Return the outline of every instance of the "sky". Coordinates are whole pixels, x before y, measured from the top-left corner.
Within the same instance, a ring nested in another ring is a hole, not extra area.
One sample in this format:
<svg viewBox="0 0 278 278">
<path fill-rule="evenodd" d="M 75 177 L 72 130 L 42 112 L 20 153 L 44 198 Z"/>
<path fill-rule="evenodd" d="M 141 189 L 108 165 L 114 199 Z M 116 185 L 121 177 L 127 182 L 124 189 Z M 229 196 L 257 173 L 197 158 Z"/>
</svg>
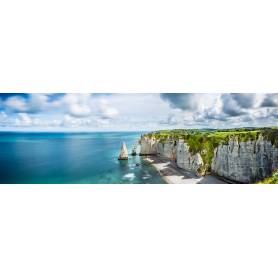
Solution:
<svg viewBox="0 0 278 278">
<path fill-rule="evenodd" d="M 192 94 L 188 93 L 138 94 L 64 94 L 60 93 L 54 94 L 0 93 L 0 131 L 143 131 L 182 128 L 226 128 L 268 126 L 277 126 L 278 110 L 278 94 Z"/>
</svg>

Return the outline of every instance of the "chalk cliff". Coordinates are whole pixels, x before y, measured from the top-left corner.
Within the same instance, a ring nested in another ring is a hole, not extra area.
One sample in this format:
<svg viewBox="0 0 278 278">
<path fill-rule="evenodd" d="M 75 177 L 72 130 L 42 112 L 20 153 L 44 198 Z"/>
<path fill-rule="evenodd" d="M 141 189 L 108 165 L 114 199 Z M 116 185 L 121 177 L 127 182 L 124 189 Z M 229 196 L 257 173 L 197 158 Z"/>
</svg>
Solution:
<svg viewBox="0 0 278 278">
<path fill-rule="evenodd" d="M 128 158 L 128 153 L 127 148 L 125 143 L 123 141 L 120 153 L 118 159 L 121 160 L 127 160 Z"/>
<path fill-rule="evenodd" d="M 212 157 L 209 162 L 204 160 L 207 150 L 205 149 L 195 153 L 192 152 L 186 140 L 179 139 L 175 140 L 171 139 L 161 140 L 144 136 L 141 137 L 140 142 L 141 150 L 140 155 L 155 155 L 167 158 L 173 160 L 177 165 L 180 168 L 193 171 L 198 175 L 204 175 L 210 172 L 237 182 L 249 183 L 258 181 L 270 175 L 278 166 L 278 148 L 268 140 L 261 136 L 254 140 L 241 141 L 236 137 L 229 139 L 227 143 L 218 145 L 212 152 Z"/>
<path fill-rule="evenodd" d="M 139 155 L 156 155 L 167 158 L 176 162 L 178 167 L 183 169 L 195 171 L 198 175 L 202 173 L 201 167 L 204 164 L 201 156 L 199 153 L 191 154 L 189 150 L 189 146 L 182 140 L 167 140 L 163 143 L 153 138 L 149 138 L 142 135 L 140 142 L 141 150 Z"/>
<path fill-rule="evenodd" d="M 153 138 L 149 138 L 145 136 L 141 136 L 141 139 L 139 141 L 140 147 L 141 145 L 140 155 L 156 155 L 157 153 L 157 145 L 159 142 L 159 141 Z"/>
<path fill-rule="evenodd" d="M 200 154 L 201 153 L 191 154 L 189 147 L 183 140 L 179 140 L 177 144 L 177 158 L 176 162 L 178 167 L 183 169 L 190 170 L 194 171 L 197 175 L 201 175 L 204 174 L 203 169 L 204 162 Z"/>
<path fill-rule="evenodd" d="M 247 183 L 254 182 L 262 179 L 270 175 L 278 166 L 278 149 L 269 141 L 264 140 L 264 139 L 261 135 L 257 140 L 244 142 L 240 142 L 235 138 L 229 140 L 228 145 L 219 145 L 214 151 L 211 167 L 212 172 L 235 181 Z"/>
</svg>

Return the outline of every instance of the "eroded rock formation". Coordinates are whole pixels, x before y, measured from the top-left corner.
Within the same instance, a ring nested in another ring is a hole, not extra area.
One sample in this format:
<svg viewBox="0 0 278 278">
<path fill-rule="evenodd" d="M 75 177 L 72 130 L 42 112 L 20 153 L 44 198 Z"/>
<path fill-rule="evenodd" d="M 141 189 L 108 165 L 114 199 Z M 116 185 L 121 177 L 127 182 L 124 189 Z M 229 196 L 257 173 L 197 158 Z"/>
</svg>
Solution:
<svg viewBox="0 0 278 278">
<path fill-rule="evenodd" d="M 171 159 L 176 162 L 177 166 L 180 168 L 193 171 L 198 175 L 205 175 L 208 171 L 236 182 L 250 183 L 258 181 L 270 175 L 278 166 L 278 148 L 276 147 L 269 141 L 260 136 L 255 140 L 251 140 L 244 142 L 240 142 L 238 138 L 231 138 L 227 144 L 222 144 L 214 149 L 213 157 L 209 165 L 205 165 L 202 156 L 205 150 L 192 154 L 188 145 L 184 140 L 176 140 L 166 139 L 163 143 L 156 139 L 142 136 L 140 140 L 141 150 L 140 155 L 155 155 Z"/>
<path fill-rule="evenodd" d="M 230 139 L 228 145 L 219 145 L 214 151 L 214 156 L 212 160 L 211 168 L 212 172 L 235 181 L 247 183 L 254 182 L 262 179 L 270 175 L 278 166 L 278 149 L 268 141 L 264 140 L 262 136 L 259 137 L 256 141 L 239 142 L 236 138 Z"/>
<path fill-rule="evenodd" d="M 127 160 L 128 158 L 128 153 L 127 148 L 125 143 L 123 141 L 120 153 L 118 157 L 119 160 Z"/>
</svg>

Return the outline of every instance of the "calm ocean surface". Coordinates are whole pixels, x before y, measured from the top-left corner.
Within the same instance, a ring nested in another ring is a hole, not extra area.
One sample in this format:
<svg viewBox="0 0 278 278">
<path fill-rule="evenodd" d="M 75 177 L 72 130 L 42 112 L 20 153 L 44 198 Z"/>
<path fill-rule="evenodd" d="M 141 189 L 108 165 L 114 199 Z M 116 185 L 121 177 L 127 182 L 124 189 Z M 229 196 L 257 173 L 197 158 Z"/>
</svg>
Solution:
<svg viewBox="0 0 278 278">
<path fill-rule="evenodd" d="M 126 142 L 129 152 L 132 146 L 141 135 L 137 132 L 106 132 L 84 133 L 26 133 L 0 132 L 0 183 L 55 183 L 59 184 L 68 183 L 86 183 L 99 184 L 106 183 L 110 184 L 117 183 L 164 183 L 161 177 L 152 166 L 145 162 L 138 156 L 134 157 L 130 156 L 128 161 L 118 161 L 117 157 L 121 146 L 122 141 Z M 136 163 L 141 163 L 137 167 Z"/>
</svg>

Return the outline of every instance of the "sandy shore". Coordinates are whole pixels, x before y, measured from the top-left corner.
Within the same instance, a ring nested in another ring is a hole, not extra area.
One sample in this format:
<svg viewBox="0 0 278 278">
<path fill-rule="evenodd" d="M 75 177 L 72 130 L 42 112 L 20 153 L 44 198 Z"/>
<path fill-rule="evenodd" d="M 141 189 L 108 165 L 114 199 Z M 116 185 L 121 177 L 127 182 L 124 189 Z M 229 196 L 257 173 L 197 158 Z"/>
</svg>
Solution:
<svg viewBox="0 0 278 278">
<path fill-rule="evenodd" d="M 159 158 L 155 156 L 147 156 L 147 157 L 143 159 L 151 163 L 161 175 L 162 177 L 167 183 L 172 184 L 223 184 L 227 183 L 223 181 L 214 176 L 208 175 L 203 177 L 199 177 L 197 176 L 193 173 L 179 168 L 172 162 L 167 159 Z"/>
</svg>

